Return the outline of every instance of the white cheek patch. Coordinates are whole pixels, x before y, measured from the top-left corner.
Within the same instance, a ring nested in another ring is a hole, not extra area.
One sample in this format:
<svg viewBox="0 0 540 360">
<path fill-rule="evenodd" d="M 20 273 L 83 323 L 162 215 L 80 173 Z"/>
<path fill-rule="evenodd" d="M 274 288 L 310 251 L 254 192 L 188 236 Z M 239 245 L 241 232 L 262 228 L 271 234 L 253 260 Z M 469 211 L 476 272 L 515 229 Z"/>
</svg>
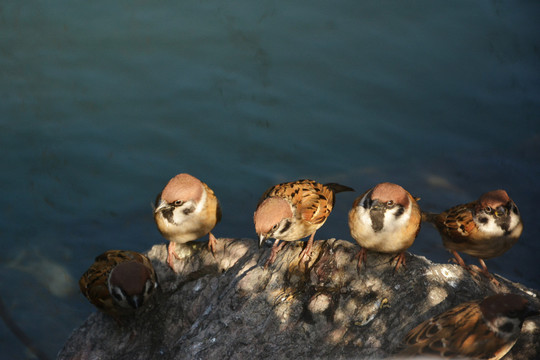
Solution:
<svg viewBox="0 0 540 360">
<path fill-rule="evenodd" d="M 520 323 L 519 319 L 506 317 L 507 316 L 500 316 L 495 318 L 493 322 L 487 322 L 489 327 L 499 336 L 505 339 L 508 339 L 512 337 L 516 334 L 520 332 Z"/>
<path fill-rule="evenodd" d="M 200 200 L 198 203 L 196 208 L 194 212 L 196 214 L 200 213 L 204 208 L 206 204 L 207 198 L 207 192 L 203 190 L 202 195 Z"/>
<path fill-rule="evenodd" d="M 204 208 L 207 198 L 206 192 L 203 192 L 201 199 L 197 204 L 192 200 L 187 201 L 183 206 L 178 207 L 174 209 L 173 214 L 173 220 L 175 224 L 181 224 L 188 219 L 193 217 L 193 215 L 201 212 Z"/>
<path fill-rule="evenodd" d="M 176 207 L 173 211 L 173 222 L 178 225 L 183 223 L 187 218 L 189 218 L 194 211 L 188 211 L 194 207 L 193 201 L 189 201 L 180 206 L 181 207 Z"/>
<path fill-rule="evenodd" d="M 492 235 L 495 236 L 500 236 L 504 235 L 504 230 L 498 225 L 496 223 L 493 217 L 489 216 L 487 216 L 488 221 L 484 223 L 480 222 L 477 217 L 476 219 L 475 217 L 475 222 L 478 226 L 479 229 L 486 234 Z"/>
<path fill-rule="evenodd" d="M 518 216 L 514 214 L 511 214 L 510 217 L 509 231 L 511 232 L 515 230 L 518 226 L 520 221 Z"/>
<path fill-rule="evenodd" d="M 131 307 L 128 302 L 124 294 L 120 288 L 115 286 L 111 286 L 109 283 L 108 289 L 109 287 L 109 292 L 113 298 L 115 303 L 119 306 L 123 308 L 129 308 Z"/>
<path fill-rule="evenodd" d="M 399 211 L 400 207 L 396 207 L 391 210 L 387 210 L 385 213 L 384 222 L 384 226 L 381 232 L 392 233 L 398 231 L 400 231 L 403 227 L 407 226 L 411 215 L 411 209 L 405 210 L 400 216 L 396 217 L 395 214 Z"/>
<path fill-rule="evenodd" d="M 291 220 L 286 219 L 281 221 L 277 230 L 276 230 L 274 235 L 279 236 L 281 236 L 287 233 L 288 229 L 289 231 L 292 225 L 292 220 Z"/>
<path fill-rule="evenodd" d="M 358 209 L 357 214 L 357 220 L 361 223 L 365 224 L 370 228 L 372 227 L 372 223 L 371 218 L 369 214 L 369 209 L 367 209 L 361 206 L 360 206 L 356 209 Z M 364 201 L 364 200 L 365 199 L 361 200 Z"/>
</svg>

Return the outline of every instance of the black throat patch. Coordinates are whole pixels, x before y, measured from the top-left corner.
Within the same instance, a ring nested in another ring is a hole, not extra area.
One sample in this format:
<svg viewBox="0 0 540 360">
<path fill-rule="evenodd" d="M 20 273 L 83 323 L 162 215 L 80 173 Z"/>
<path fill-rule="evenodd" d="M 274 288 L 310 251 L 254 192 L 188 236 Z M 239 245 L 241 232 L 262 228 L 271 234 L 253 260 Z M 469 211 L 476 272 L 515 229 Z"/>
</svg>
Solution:
<svg viewBox="0 0 540 360">
<path fill-rule="evenodd" d="M 495 217 L 495 221 L 496 225 L 500 227 L 504 232 L 504 235 L 508 235 L 510 232 L 510 228 L 512 217 L 513 216 L 511 215 L 516 216 L 514 212 L 513 211 L 513 206 L 509 204 L 505 205 L 507 206 L 504 206 L 506 211 L 505 215 L 500 217 Z"/>
<path fill-rule="evenodd" d="M 510 233 L 510 229 L 509 231 L 511 217 L 509 216 L 505 216 L 495 219 L 495 223 L 503 230 L 505 235 L 507 235 Z"/>
<path fill-rule="evenodd" d="M 163 210 L 162 211 L 163 216 L 168 222 L 173 223 L 174 223 L 173 216 L 173 212 L 174 208 L 168 208 Z"/>
<path fill-rule="evenodd" d="M 370 216 L 372 224 L 372 229 L 376 232 L 381 231 L 384 225 L 384 221 L 385 209 L 370 209 Z"/>
</svg>

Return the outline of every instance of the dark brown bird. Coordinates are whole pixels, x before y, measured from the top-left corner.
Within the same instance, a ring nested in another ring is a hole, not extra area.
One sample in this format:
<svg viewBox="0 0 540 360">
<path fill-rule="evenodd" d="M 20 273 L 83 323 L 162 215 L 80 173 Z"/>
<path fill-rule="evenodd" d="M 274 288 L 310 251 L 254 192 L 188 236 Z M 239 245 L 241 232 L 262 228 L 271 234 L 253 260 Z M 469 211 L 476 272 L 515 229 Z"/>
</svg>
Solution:
<svg viewBox="0 0 540 360">
<path fill-rule="evenodd" d="M 404 340 L 404 349 L 396 355 L 405 357 L 414 356 L 434 356 L 445 358 L 500 359 L 513 347 L 519 336 L 523 322 L 528 317 L 538 315 L 539 311 L 531 305 L 527 299 L 515 294 L 497 294 L 480 301 L 472 301 L 461 304 L 420 324 L 410 331 Z"/>
<path fill-rule="evenodd" d="M 124 317 L 132 315 L 135 311 L 146 303 L 158 285 L 156 274 L 150 261 L 145 255 L 133 251 L 121 250 L 110 250 L 96 257 L 94 264 L 84 273 L 79 281 L 80 290 L 87 299 L 101 311 L 111 316 L 120 324 Z"/>
</svg>

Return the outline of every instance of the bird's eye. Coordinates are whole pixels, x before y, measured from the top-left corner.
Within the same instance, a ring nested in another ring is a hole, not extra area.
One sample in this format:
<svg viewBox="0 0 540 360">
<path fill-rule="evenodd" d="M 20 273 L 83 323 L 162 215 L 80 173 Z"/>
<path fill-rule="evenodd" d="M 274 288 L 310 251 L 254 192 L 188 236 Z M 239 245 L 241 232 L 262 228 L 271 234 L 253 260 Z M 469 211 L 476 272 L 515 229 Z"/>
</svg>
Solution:
<svg viewBox="0 0 540 360">
<path fill-rule="evenodd" d="M 123 292 L 120 288 L 114 287 L 112 290 L 112 294 L 115 299 L 120 302 L 124 300 L 125 298 L 125 296 Z"/>
<path fill-rule="evenodd" d="M 272 227 L 272 231 L 273 231 L 277 230 L 278 226 L 278 224 L 277 224 Z"/>
<path fill-rule="evenodd" d="M 394 202 L 393 200 L 389 200 L 389 202 L 388 200 L 386 204 L 387 206 L 388 207 L 392 207 L 394 206 Z"/>
<path fill-rule="evenodd" d="M 173 202 L 174 206 L 181 206 L 184 202 L 180 200 L 177 200 Z"/>
<path fill-rule="evenodd" d="M 492 209 L 492 208 L 488 206 L 484 208 L 485 213 L 490 214 L 491 214 L 493 210 Z"/>
</svg>

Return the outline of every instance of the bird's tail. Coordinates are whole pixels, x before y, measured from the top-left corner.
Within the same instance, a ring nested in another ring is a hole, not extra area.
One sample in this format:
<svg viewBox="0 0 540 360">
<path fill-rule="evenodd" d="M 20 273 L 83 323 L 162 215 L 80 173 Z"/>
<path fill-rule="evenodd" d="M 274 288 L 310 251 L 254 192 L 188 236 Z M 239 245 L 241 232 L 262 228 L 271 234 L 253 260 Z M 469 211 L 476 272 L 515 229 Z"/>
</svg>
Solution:
<svg viewBox="0 0 540 360">
<path fill-rule="evenodd" d="M 433 223 L 435 220 L 436 216 L 438 216 L 438 214 L 430 212 L 422 211 L 422 221 L 424 222 L 428 222 Z"/>
<path fill-rule="evenodd" d="M 328 184 L 324 184 L 324 186 L 329 188 L 335 193 L 343 192 L 348 191 L 355 191 L 353 188 L 343 185 L 336 183 L 326 183 Z"/>
</svg>

